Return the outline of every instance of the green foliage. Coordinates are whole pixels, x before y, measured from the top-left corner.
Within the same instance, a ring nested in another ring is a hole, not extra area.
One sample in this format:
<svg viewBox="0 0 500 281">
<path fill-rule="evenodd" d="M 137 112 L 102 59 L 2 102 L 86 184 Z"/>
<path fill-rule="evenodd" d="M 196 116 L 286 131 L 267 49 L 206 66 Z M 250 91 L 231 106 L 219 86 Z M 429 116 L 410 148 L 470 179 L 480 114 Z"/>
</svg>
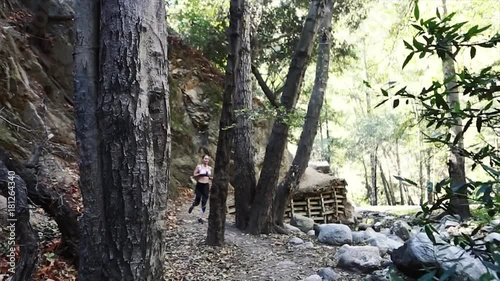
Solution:
<svg viewBox="0 0 500 281">
<path fill-rule="evenodd" d="M 193 47 L 201 51 L 204 56 L 216 64 L 220 69 L 224 69 L 227 55 L 227 42 L 226 29 L 228 26 L 228 15 L 229 9 L 226 1 L 217 0 L 215 1 L 191 0 L 170 0 L 169 18 L 168 21 L 172 26 L 181 36 L 185 40 Z"/>
<path fill-rule="evenodd" d="M 436 230 L 430 227 L 430 216 L 433 211 L 440 210 L 453 213 L 454 209 L 449 200 L 463 187 L 467 188 L 467 194 L 470 200 L 480 204 L 481 213 L 480 220 L 486 222 L 500 212 L 500 172 L 499 168 L 500 162 L 498 146 L 490 143 L 487 138 L 483 138 L 481 143 L 463 149 L 457 144 L 464 138 L 464 134 L 474 127 L 479 135 L 486 131 L 496 132 L 500 123 L 500 110 L 494 105 L 498 105 L 499 81 L 500 73 L 491 66 L 476 72 L 472 72 L 465 68 L 457 73 L 456 76 L 443 81 L 433 81 L 432 85 L 423 88 L 419 94 L 415 95 L 408 92 L 405 87 L 394 92 L 392 99 L 388 91 L 394 88 L 380 90 L 384 99 L 381 104 L 389 100 L 393 99 L 393 107 L 398 107 L 400 98 L 416 101 L 423 109 L 421 117 L 427 128 L 446 132 L 427 136 L 427 142 L 443 145 L 455 150 L 473 163 L 472 170 L 478 167 L 482 168 L 489 178 L 485 181 L 468 179 L 466 185 L 453 188 L 450 185 L 451 180 L 446 178 L 435 184 L 434 191 L 439 197 L 431 206 L 426 203 L 422 205 L 422 210 L 418 215 L 431 241 Z M 436 16 L 429 19 L 420 18 L 419 6 L 415 5 L 414 14 L 415 20 L 412 25 L 417 33 L 410 42 L 404 41 L 406 48 L 410 51 L 403 64 L 403 69 L 416 55 L 421 59 L 427 56 L 437 56 L 443 61 L 448 58 L 455 60 L 458 54 L 467 51 L 471 59 L 475 58 L 478 48 L 494 48 L 500 41 L 498 33 L 490 38 L 478 39 L 489 26 L 481 27 L 475 25 L 470 28 L 465 28 L 467 22 L 454 23 L 455 12 L 443 17 L 436 9 Z M 455 238 L 454 243 L 463 247 L 482 259 L 485 264 L 497 271 L 499 264 L 495 253 L 499 248 L 494 245 L 477 245 L 476 240 L 469 236 L 464 234 Z M 450 91 L 460 91 L 467 102 L 462 103 L 458 102 L 451 108 L 446 101 Z M 455 126 L 458 118 L 466 120 L 462 134 L 455 136 L 448 132 Z M 439 272 L 429 272 L 423 280 L 433 280 Z M 441 280 L 447 280 L 453 272 L 440 272 Z M 447 89 L 447 85 L 453 79 L 457 80 L 455 88 Z M 400 179 L 408 183 L 415 184 L 409 179 Z M 473 232 L 472 236 L 479 231 L 481 225 Z M 486 246 L 487 251 L 480 247 Z"/>
</svg>

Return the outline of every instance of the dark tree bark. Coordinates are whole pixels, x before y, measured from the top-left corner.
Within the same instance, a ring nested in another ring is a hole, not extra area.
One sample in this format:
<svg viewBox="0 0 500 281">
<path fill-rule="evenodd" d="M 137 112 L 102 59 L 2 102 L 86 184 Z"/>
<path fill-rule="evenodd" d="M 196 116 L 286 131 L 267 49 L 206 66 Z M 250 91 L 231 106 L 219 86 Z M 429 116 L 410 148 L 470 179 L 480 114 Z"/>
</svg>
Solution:
<svg viewBox="0 0 500 281">
<path fill-rule="evenodd" d="M 100 21 L 99 88 L 95 89 L 90 77 L 97 73 L 94 62 L 95 55 L 87 51 L 75 53 L 75 60 L 81 61 L 87 68 L 74 70 L 81 74 L 80 81 L 88 91 L 98 93 L 88 97 L 80 96 L 76 108 L 80 109 L 85 103 L 96 104 L 95 113 L 78 112 L 77 118 L 83 118 L 77 127 L 80 141 L 79 150 L 83 155 L 80 165 L 84 168 L 82 194 L 86 201 L 86 218 L 83 233 L 90 233 L 84 258 L 95 257 L 101 261 L 100 266 L 87 260 L 80 273 L 80 280 L 163 280 L 165 217 L 167 195 L 170 141 L 168 94 L 168 70 L 165 13 L 164 1 L 147 1 L 119 0 L 115 2 L 101 2 Z M 96 39 L 92 31 L 80 31 L 81 44 L 94 44 Z M 92 18 L 94 12 L 88 11 L 81 16 Z M 89 165 L 90 159 L 95 159 L 99 164 Z M 87 27 L 96 28 L 94 22 Z"/>
<path fill-rule="evenodd" d="M 246 228 L 249 218 L 251 205 L 255 194 L 256 179 L 254 159 L 255 151 L 252 141 L 252 135 L 253 125 L 252 121 L 248 118 L 248 114 L 252 109 L 251 74 L 250 23 L 250 19 L 247 6 L 245 10 L 243 14 L 240 34 L 241 34 L 240 64 L 237 70 L 236 92 L 234 98 L 234 108 L 236 112 L 236 125 L 234 135 L 234 166 L 235 210 L 236 227 L 243 230 Z"/>
<path fill-rule="evenodd" d="M 451 188 L 455 191 L 450 203 L 454 213 L 455 211 L 463 220 L 470 218 L 471 214 L 467 194 L 467 190 L 465 176 L 465 161 L 460 152 L 464 147 L 462 121 L 461 117 L 455 115 L 454 119 L 454 125 L 451 129 L 451 135 L 458 139 L 455 145 L 450 147 L 451 151 L 448 163 L 449 174 L 451 181 Z M 442 61 L 444 79 L 446 82 L 447 100 L 449 108 L 455 108 L 455 104 L 460 102 L 458 87 L 456 81 L 456 73 L 454 61 L 447 53 L 446 56 Z M 443 8 L 443 15 L 447 14 L 446 0 L 442 0 Z M 452 46 L 448 46 L 450 52 Z"/>
<path fill-rule="evenodd" d="M 274 106 L 275 108 L 279 108 L 279 105 L 276 100 L 277 99 L 276 95 L 268 86 L 262 77 L 262 76 L 257 68 L 253 64 L 251 67 L 252 72 L 254 75 L 259 85 L 273 107 Z"/>
<path fill-rule="evenodd" d="M 327 0 L 319 32 L 319 40 L 318 57 L 316 67 L 316 76 L 312 94 L 309 102 L 305 120 L 299 141 L 296 154 L 290 167 L 283 181 L 278 185 L 272 206 L 274 222 L 277 226 L 283 227 L 284 215 L 290 200 L 290 195 L 295 191 L 299 184 L 300 180 L 308 165 L 313 145 L 317 132 L 324 99 L 324 95 L 327 85 L 329 70 L 330 54 L 331 38 L 330 40 L 331 30 L 333 0 Z"/>
<path fill-rule="evenodd" d="M 239 65 L 241 46 L 241 28 L 245 2 L 244 0 L 231 0 L 230 7 L 230 23 L 228 33 L 228 59 L 226 67 L 222 110 L 221 115 L 217 149 L 215 158 L 214 177 L 212 187 L 210 193 L 210 210 L 208 222 L 209 223 L 206 241 L 208 245 L 217 246 L 222 246 L 224 241 L 226 210 L 226 203 L 229 180 L 229 166 L 234 134 L 232 127 L 234 124 L 234 114 L 233 101 L 237 78 Z"/>
<path fill-rule="evenodd" d="M 79 281 L 104 280 L 102 269 L 104 248 L 104 204 L 102 191 L 101 156 L 99 149 L 99 134 L 96 117 L 97 107 L 97 86 L 99 74 L 99 34 L 100 0 L 83 0 L 75 2 L 75 27 L 74 84 L 75 134 L 79 156 L 79 169 L 80 173 L 79 184 L 83 200 L 84 210 L 80 222 L 81 239 L 80 244 L 80 260 Z"/>
<path fill-rule="evenodd" d="M 42 208 L 49 216 L 55 220 L 61 233 L 61 237 L 62 241 L 60 249 L 60 253 L 71 262 L 78 265 L 78 250 L 80 235 L 78 227 L 78 215 L 58 192 L 48 187 L 43 183 L 38 181 L 37 176 L 28 169 L 20 162 L 2 148 L 0 148 L 0 160 L 4 163 L 8 170 L 13 171 L 23 180 L 26 185 L 29 200 Z"/>
<path fill-rule="evenodd" d="M 15 267 L 15 272 L 11 280 L 14 281 L 28 281 L 33 280 L 33 276 L 35 272 L 39 254 L 38 241 L 38 234 L 32 227 L 29 220 L 30 216 L 27 187 L 24 181 L 17 175 L 13 171 L 9 171 L 1 159 L 0 161 L 0 191 L 3 196 L 7 198 L 15 198 L 15 202 L 8 201 L 8 204 L 15 204 L 15 213 L 8 213 L 7 229 L 15 229 L 17 243 L 20 247 L 19 259 Z M 9 239 L 8 244 L 9 252 L 12 253 L 15 246 L 9 242 L 15 242 Z"/>
<path fill-rule="evenodd" d="M 277 182 L 279 175 L 279 169 L 285 148 L 289 131 L 289 126 L 284 117 L 292 112 L 296 104 L 299 94 L 306 68 L 309 62 L 314 42 L 318 29 L 319 19 L 321 15 L 325 4 L 323 0 L 312 0 L 306 20 L 286 78 L 285 84 L 281 98 L 281 104 L 284 108 L 284 112 L 281 112 L 273 126 L 272 132 L 267 145 L 263 166 L 256 190 L 256 195 L 251 210 L 251 216 L 247 230 L 253 234 L 267 233 L 272 230 L 271 207 Z"/>
</svg>

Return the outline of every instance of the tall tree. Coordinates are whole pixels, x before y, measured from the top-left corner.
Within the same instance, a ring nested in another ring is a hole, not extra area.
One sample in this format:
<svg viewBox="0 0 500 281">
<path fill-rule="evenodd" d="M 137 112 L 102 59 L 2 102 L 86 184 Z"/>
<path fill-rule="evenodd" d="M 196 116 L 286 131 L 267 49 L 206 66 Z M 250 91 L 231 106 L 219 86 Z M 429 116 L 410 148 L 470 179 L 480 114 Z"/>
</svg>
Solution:
<svg viewBox="0 0 500 281">
<path fill-rule="evenodd" d="M 457 139 L 456 144 L 452 146 L 448 163 L 448 169 L 451 182 L 451 186 L 455 193 L 450 202 L 451 205 L 455 212 L 463 219 L 467 219 L 471 216 L 467 196 L 467 190 L 465 176 L 465 161 L 463 155 L 459 152 L 464 149 L 462 119 L 457 113 L 453 118 L 453 122 L 454 126 L 451 127 L 451 134 Z M 449 54 L 445 54 L 445 56 L 442 60 L 442 65 L 445 84 L 447 95 L 447 100 L 449 108 L 455 108 L 456 106 L 460 106 L 460 100 L 456 77 L 456 73 L 454 60 Z M 446 15 L 447 11 L 446 0 L 442 0 L 443 14 Z M 450 54 L 452 51 L 452 46 L 446 41 L 446 48 Z"/>
<path fill-rule="evenodd" d="M 253 122 L 249 119 L 248 114 L 252 109 L 251 72 L 250 22 L 250 16 L 248 12 L 248 2 L 245 6 L 245 11 L 242 17 L 241 34 L 240 64 L 237 71 L 236 92 L 234 99 L 236 115 L 236 123 L 234 141 L 234 164 L 235 210 L 236 227 L 243 230 L 246 228 L 249 218 L 251 205 L 255 194 L 256 180 L 255 165 L 254 160 L 255 150 L 252 141 Z"/>
<path fill-rule="evenodd" d="M 84 210 L 80 222 L 81 233 L 80 246 L 80 260 L 79 279 L 83 281 L 92 280 L 104 280 L 102 269 L 104 246 L 104 208 L 102 181 L 99 140 L 99 133 L 97 125 L 97 92 L 99 72 L 99 53 L 100 0 L 83 0 L 75 2 L 75 24 L 74 85 L 75 90 L 74 97 L 76 140 L 78 148 L 80 177 L 79 184 L 82 195 Z"/>
<path fill-rule="evenodd" d="M 233 131 L 234 117 L 233 100 L 240 63 L 241 39 L 241 30 L 245 1 L 243 0 L 231 0 L 230 7 L 230 22 L 228 32 L 229 39 L 228 50 L 228 56 L 226 68 L 222 108 L 214 171 L 214 178 L 212 187 L 210 193 L 210 210 L 208 222 L 207 244 L 215 246 L 219 246 L 223 245 L 224 241 L 226 210 L 226 203 L 229 180 L 229 165 L 232 147 L 233 147 Z"/>
<path fill-rule="evenodd" d="M 305 120 L 295 156 L 291 165 L 283 181 L 278 185 L 274 199 L 272 213 L 275 225 L 283 226 L 284 214 L 290 200 L 290 195 L 295 191 L 299 184 L 300 179 L 304 173 L 308 165 L 313 145 L 318 129 L 325 91 L 327 86 L 329 70 L 331 39 L 331 31 L 333 0 L 327 0 L 324 10 L 324 16 L 322 17 L 319 32 L 318 53 L 318 57 L 316 65 L 316 76 L 313 90 L 309 102 Z"/>
<path fill-rule="evenodd" d="M 79 26 L 82 35 L 80 45 L 85 52 L 75 52 L 75 61 L 83 61 L 82 65 L 75 64 L 75 73 L 81 73 L 75 76 L 76 91 L 80 96 L 75 102 L 78 109 L 89 107 L 90 113 L 79 112 L 76 129 L 79 140 L 80 165 L 85 171 L 81 176 L 81 189 L 84 202 L 86 220 L 82 230 L 87 240 L 82 246 L 82 262 L 79 279 L 84 280 L 164 280 L 163 268 L 165 220 L 169 171 L 170 137 L 168 95 L 168 70 L 165 13 L 164 1 L 144 1 L 120 0 L 116 3 L 107 1 L 101 2 L 100 21 L 99 87 L 95 89 L 91 78 L 97 74 L 95 63 L 97 57 L 93 52 L 96 40 L 95 33 L 97 25 L 93 16 L 98 7 L 95 1 L 84 1 L 78 13 L 85 11 L 92 32 L 86 33 L 82 31 L 88 26 Z M 85 89 L 89 90 L 89 95 L 85 97 Z"/>
<path fill-rule="evenodd" d="M 375 206 L 378 204 L 378 198 L 377 175 L 377 155 L 378 145 L 372 143 L 373 147 L 369 147 L 370 151 L 370 161 L 371 187 L 370 191 L 369 196 L 370 205 Z M 363 37 L 363 62 L 365 73 L 365 81 L 370 81 L 370 77 L 368 68 L 366 47 L 366 43 Z M 368 88 L 365 92 L 366 98 L 366 112 L 369 119 L 373 115 L 372 111 L 371 96 Z"/>
<path fill-rule="evenodd" d="M 310 6 L 309 10 L 300 38 L 291 62 L 281 97 L 281 105 L 283 109 L 275 121 L 267 146 L 262 169 L 258 184 L 256 188 L 256 195 L 251 208 L 251 213 L 249 223 L 247 228 L 250 233 L 257 234 L 269 232 L 272 230 L 271 209 L 275 190 L 279 175 L 279 167 L 282 159 L 286 144 L 289 131 L 289 125 L 286 117 L 294 110 L 299 94 L 306 68 L 310 59 L 315 37 L 318 31 L 319 19 L 323 11 L 325 4 L 324 0 L 312 0 Z"/>
</svg>

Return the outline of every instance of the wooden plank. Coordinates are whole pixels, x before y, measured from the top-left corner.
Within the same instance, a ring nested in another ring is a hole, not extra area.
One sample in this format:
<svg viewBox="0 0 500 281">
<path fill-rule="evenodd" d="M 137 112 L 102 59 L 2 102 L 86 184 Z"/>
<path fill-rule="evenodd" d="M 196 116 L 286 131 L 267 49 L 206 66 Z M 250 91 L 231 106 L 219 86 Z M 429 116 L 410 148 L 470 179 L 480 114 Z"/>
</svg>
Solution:
<svg viewBox="0 0 500 281">
<path fill-rule="evenodd" d="M 307 216 L 310 217 L 310 198 L 308 198 L 307 201 Z"/>
</svg>

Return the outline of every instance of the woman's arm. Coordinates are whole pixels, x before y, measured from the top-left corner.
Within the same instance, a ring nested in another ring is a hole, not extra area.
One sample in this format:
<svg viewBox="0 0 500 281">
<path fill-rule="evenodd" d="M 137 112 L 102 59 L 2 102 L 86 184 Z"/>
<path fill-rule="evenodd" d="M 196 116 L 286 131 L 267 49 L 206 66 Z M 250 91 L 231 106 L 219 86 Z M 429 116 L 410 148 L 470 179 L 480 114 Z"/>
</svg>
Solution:
<svg viewBox="0 0 500 281">
<path fill-rule="evenodd" d="M 201 166 L 197 165 L 193 173 L 194 178 L 195 177 L 197 177 L 201 174 L 199 174 L 200 167 Z"/>
</svg>

